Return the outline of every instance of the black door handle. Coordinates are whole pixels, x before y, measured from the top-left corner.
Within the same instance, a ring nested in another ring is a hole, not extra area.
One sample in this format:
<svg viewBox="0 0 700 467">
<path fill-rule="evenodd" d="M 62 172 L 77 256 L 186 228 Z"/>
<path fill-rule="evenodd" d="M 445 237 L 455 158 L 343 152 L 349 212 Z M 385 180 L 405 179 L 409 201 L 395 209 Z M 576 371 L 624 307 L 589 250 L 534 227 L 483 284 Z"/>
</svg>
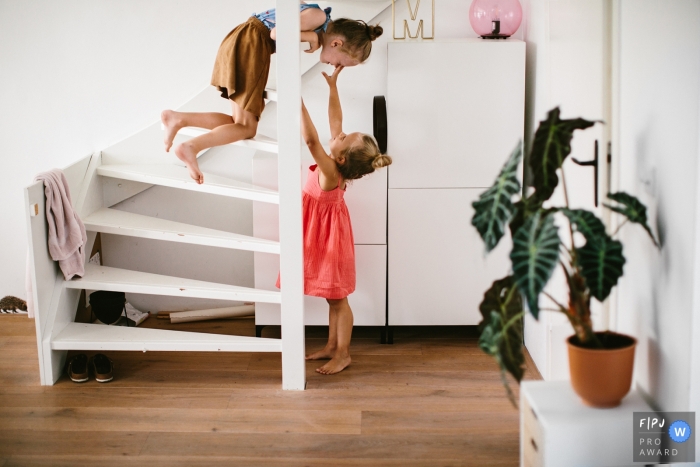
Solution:
<svg viewBox="0 0 700 467">
<path fill-rule="evenodd" d="M 594 159 L 589 161 L 580 161 L 572 157 L 573 162 L 581 166 L 593 166 L 594 170 L 594 204 L 596 208 L 598 205 L 598 175 L 599 167 L 598 163 L 599 159 L 599 151 L 598 140 L 595 140 L 594 149 Z"/>
<path fill-rule="evenodd" d="M 387 150 L 387 110 L 385 96 L 374 96 L 373 105 L 373 132 L 381 154 L 385 154 Z"/>
</svg>

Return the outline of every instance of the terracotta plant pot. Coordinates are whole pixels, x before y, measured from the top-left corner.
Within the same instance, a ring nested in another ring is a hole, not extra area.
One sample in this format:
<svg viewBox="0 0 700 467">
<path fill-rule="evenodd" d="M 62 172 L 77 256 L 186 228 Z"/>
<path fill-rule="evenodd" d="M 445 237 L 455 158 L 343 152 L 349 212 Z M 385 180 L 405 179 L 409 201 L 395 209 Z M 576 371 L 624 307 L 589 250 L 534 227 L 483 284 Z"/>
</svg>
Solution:
<svg viewBox="0 0 700 467">
<path fill-rule="evenodd" d="M 604 349 L 585 348 L 580 346 L 576 334 L 567 339 L 569 358 L 571 382 L 574 390 L 581 398 L 585 404 L 593 407 L 606 408 L 618 406 L 629 391 L 631 386 L 636 341 L 633 337 L 612 332 L 600 332 L 596 334 L 603 344 Z"/>
</svg>

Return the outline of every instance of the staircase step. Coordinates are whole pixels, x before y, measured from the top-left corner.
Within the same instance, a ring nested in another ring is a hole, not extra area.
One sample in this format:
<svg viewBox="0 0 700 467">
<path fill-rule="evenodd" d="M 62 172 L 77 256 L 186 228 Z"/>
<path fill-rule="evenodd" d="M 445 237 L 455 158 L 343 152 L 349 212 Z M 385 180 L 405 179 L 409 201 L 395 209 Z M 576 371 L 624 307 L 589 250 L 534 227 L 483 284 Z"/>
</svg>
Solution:
<svg viewBox="0 0 700 467">
<path fill-rule="evenodd" d="M 108 177 L 195 191 L 270 203 L 279 204 L 279 194 L 275 191 L 208 173 L 204 173 L 204 183 L 200 185 L 193 180 L 185 167 L 168 164 L 148 164 L 146 165 L 103 165 L 97 168 L 98 175 Z"/>
<path fill-rule="evenodd" d="M 240 352 L 282 352 L 281 339 L 262 338 L 213 334 L 168 330 L 79 323 L 69 323 L 51 342 L 51 348 L 55 350 L 146 351 L 217 351 Z"/>
<path fill-rule="evenodd" d="M 264 98 L 273 101 L 277 102 L 277 93 L 276 89 L 268 88 L 266 88 L 263 95 Z"/>
<path fill-rule="evenodd" d="M 235 249 L 279 254 L 280 249 L 279 242 L 268 240 L 171 221 L 103 207 L 83 220 L 87 231 L 154 239 Z"/>
<path fill-rule="evenodd" d="M 188 279 L 95 265 L 87 263 L 84 277 L 64 282 L 64 287 L 74 289 L 101 290 L 146 294 L 242 301 L 276 303 L 280 303 L 281 299 L 280 292 Z"/>
<path fill-rule="evenodd" d="M 236 146 L 240 146 L 272 153 L 278 153 L 278 144 L 276 140 L 262 135 L 257 135 L 250 139 L 240 140 L 230 144 Z M 211 130 L 195 127 L 185 127 L 179 130 L 178 135 L 183 135 L 195 137 L 208 133 Z"/>
</svg>

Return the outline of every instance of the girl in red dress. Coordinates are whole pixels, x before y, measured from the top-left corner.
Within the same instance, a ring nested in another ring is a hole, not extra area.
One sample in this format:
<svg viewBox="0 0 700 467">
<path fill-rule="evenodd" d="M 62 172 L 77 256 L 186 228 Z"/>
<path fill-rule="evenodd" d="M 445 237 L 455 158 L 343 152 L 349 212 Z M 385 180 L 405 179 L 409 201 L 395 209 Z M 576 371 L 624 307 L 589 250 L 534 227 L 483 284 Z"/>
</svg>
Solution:
<svg viewBox="0 0 700 467">
<path fill-rule="evenodd" d="M 357 133 L 345 134 L 342 130 L 342 112 L 336 83 L 343 66 L 338 66 L 331 77 L 323 73 L 330 88 L 329 105 L 329 115 L 331 135 L 330 154 L 326 153 L 319 140 L 317 132 L 305 107 L 302 102 L 302 135 L 316 163 L 310 167 L 307 182 L 303 190 L 303 219 L 305 294 L 325 298 L 329 305 L 329 339 L 324 348 L 307 356 L 307 360 L 330 359 L 327 363 L 315 370 L 322 374 L 335 374 L 347 367 L 351 361 L 349 351 L 353 322 L 353 315 L 347 298 L 355 289 L 355 267 L 354 242 L 351 223 L 344 197 L 347 180 L 357 179 L 391 163 L 391 157 L 381 154 L 374 138 L 368 134 Z"/>
</svg>

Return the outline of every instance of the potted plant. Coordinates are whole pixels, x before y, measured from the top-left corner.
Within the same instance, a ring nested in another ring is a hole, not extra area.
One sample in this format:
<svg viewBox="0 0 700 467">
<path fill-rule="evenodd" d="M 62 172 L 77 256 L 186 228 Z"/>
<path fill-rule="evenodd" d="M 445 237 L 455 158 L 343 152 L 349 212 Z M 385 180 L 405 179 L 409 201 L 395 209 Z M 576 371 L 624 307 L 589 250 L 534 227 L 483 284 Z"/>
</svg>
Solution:
<svg viewBox="0 0 700 467">
<path fill-rule="evenodd" d="M 630 388 L 635 344 L 635 338 L 611 332 L 594 332 L 591 319 L 590 300 L 604 301 L 623 273 L 624 258 L 622 244 L 607 232 L 602 221 L 592 212 L 581 209 L 570 209 L 562 165 L 571 151 L 570 143 L 575 130 L 585 130 L 597 122 L 580 119 L 561 120 L 559 108 L 554 108 L 538 127 L 527 162 L 529 171 L 525 190 L 521 191 L 518 170 L 522 156 L 521 143 L 515 148 L 492 186 L 473 203 L 474 213 L 472 221 L 484 241 L 487 253 L 493 250 L 509 228 L 513 241 L 510 257 L 513 271 L 507 277 L 495 281 L 485 293 L 480 309 L 484 319 L 480 325 L 480 348 L 497 359 L 509 398 L 515 402 L 505 376 L 508 371 L 519 383 L 524 374 L 523 335 L 522 321 L 527 309 L 537 320 L 540 310 L 560 312 L 567 317 L 575 332 L 568 340 L 569 356 L 572 386 L 586 404 L 601 407 L 617 406 Z M 611 203 L 604 206 L 626 217 L 620 227 L 628 222 L 640 224 L 659 247 L 647 223 L 646 207 L 634 196 L 621 192 L 607 195 Z M 568 286 L 568 303 L 561 303 L 544 290 L 556 267 L 561 267 Z M 557 207 L 547 204 L 559 183 L 560 173 L 566 207 Z M 562 242 L 557 224 L 562 224 L 569 242 Z M 541 307 L 540 299 L 548 304 Z"/>
</svg>

